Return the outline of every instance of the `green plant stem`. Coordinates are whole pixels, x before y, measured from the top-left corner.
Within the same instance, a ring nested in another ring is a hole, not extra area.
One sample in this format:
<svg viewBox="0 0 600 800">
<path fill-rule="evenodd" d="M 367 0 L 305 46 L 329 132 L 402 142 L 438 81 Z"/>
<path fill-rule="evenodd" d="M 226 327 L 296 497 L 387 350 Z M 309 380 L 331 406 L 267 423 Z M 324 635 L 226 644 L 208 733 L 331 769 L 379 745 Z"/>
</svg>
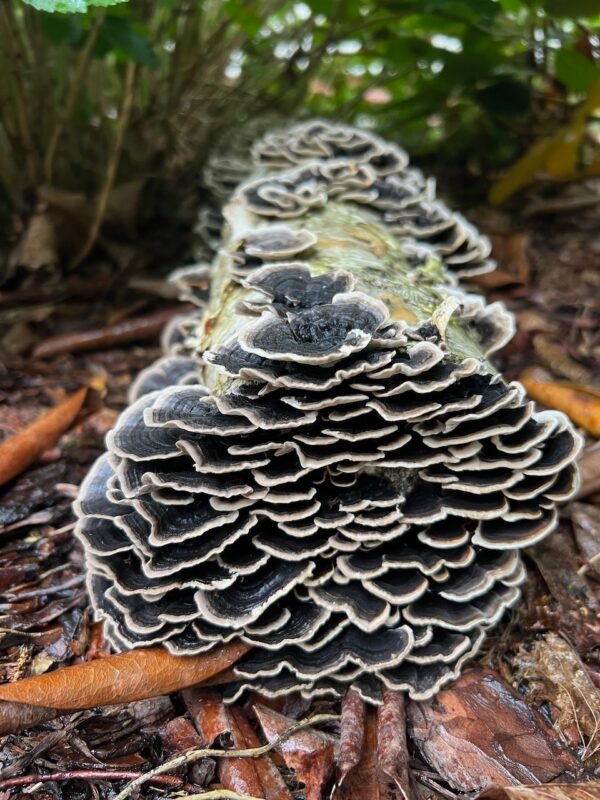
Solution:
<svg viewBox="0 0 600 800">
<path fill-rule="evenodd" d="M 79 55 L 73 76 L 64 105 L 64 109 L 57 120 L 47 148 L 44 163 L 44 174 L 47 182 L 52 184 L 54 160 L 58 144 L 63 132 L 65 125 L 71 116 L 87 74 L 93 49 L 106 15 L 106 9 L 102 8 L 98 13 L 89 32 L 85 43 Z"/>
<path fill-rule="evenodd" d="M 116 179 L 122 151 L 125 134 L 129 121 L 133 104 L 136 67 L 131 61 L 127 66 L 124 86 L 123 97 L 113 149 L 106 173 L 104 184 L 98 199 L 95 216 L 84 245 L 72 264 L 73 268 L 78 266 L 87 256 L 91 251 L 98 237 L 108 204 L 109 198 Z"/>
<path fill-rule="evenodd" d="M 27 174 L 30 181 L 36 183 L 39 172 L 30 116 L 28 110 L 28 102 L 26 88 L 20 72 L 24 57 L 18 47 L 19 36 L 14 24 L 14 20 L 9 10 L 9 5 L 3 0 L 0 4 L 0 31 L 2 36 L 4 51 L 8 54 L 6 74 L 10 82 L 10 88 L 17 118 L 17 123 L 25 156 Z"/>
</svg>

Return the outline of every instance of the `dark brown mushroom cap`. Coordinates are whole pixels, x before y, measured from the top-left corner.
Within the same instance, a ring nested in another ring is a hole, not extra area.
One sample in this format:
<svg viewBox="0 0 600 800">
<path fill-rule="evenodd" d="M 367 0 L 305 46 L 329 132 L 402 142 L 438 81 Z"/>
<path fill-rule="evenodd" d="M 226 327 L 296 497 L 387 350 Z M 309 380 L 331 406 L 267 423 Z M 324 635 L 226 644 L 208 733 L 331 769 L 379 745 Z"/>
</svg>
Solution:
<svg viewBox="0 0 600 800">
<path fill-rule="evenodd" d="M 169 333 L 170 354 L 141 374 L 132 392 L 132 402 L 107 438 L 108 453 L 97 461 L 83 484 L 75 508 L 88 566 L 88 590 L 110 641 L 118 649 L 162 644 L 178 655 L 206 652 L 236 638 L 254 647 L 235 667 L 237 679 L 225 691 L 234 700 L 250 687 L 273 697 L 296 690 L 306 697 L 339 697 L 351 683 L 368 703 L 381 703 L 381 684 L 423 700 L 452 679 L 481 645 L 485 633 L 518 598 L 524 571 L 519 551 L 547 535 L 556 524 L 556 505 L 576 489 L 574 459 L 581 443 L 563 414 L 535 411 L 518 384 L 505 384 L 484 359 L 511 334 L 512 321 L 503 308 L 459 291 L 455 280 L 440 278 L 435 297 L 447 290 L 447 300 L 413 324 L 394 322 L 386 304 L 363 292 L 352 271 L 312 270 L 310 259 L 318 238 L 310 229 L 310 211 L 330 202 L 363 204 L 375 210 L 405 242 L 411 281 L 433 260 L 460 275 L 488 268 L 488 245 L 469 224 L 434 200 L 431 183 L 407 166 L 402 154 L 373 136 L 335 125 L 307 122 L 286 136 L 266 137 L 256 151 L 264 165 L 301 165 L 241 187 L 237 200 L 261 219 L 261 226 L 230 243 L 222 255 L 227 284 L 244 299 L 235 306 L 236 323 L 203 354 L 197 316 Z M 471 343 L 460 356 L 445 335 L 452 314 L 455 334 Z M 205 277 L 193 270 L 178 274 L 186 293 Z M 212 394 L 200 382 L 207 373 L 218 388 Z M 306 216 L 307 222 L 282 224 L 276 219 Z"/>
<path fill-rule="evenodd" d="M 309 160 L 326 160 L 344 158 L 349 158 L 355 161 L 368 161 L 379 174 L 393 174 L 401 171 L 408 165 L 408 158 L 405 152 L 385 142 L 371 133 L 341 124 L 334 124 L 324 121 L 312 121 L 299 124 L 280 132 L 268 133 L 253 146 L 253 154 L 255 161 L 270 168 L 282 168 Z"/>
<path fill-rule="evenodd" d="M 294 313 L 289 313 L 285 320 L 273 316 L 272 312 L 266 312 L 259 321 L 246 327 L 239 337 L 240 346 L 247 352 L 277 361 L 291 361 L 295 363 L 316 365 L 336 362 L 356 351 L 363 350 L 387 318 L 387 310 L 381 302 L 357 292 L 334 295 L 333 302 L 301 309 Z"/>
<path fill-rule="evenodd" d="M 181 300 L 185 302 L 190 302 L 203 308 L 206 304 L 208 293 L 211 267 L 207 264 L 198 264 L 180 268 L 171 273 L 169 281 L 174 284 L 178 291 Z"/>
<path fill-rule="evenodd" d="M 287 309 L 306 309 L 319 305 L 331 304 L 336 294 L 349 292 L 353 287 L 353 280 L 351 274 L 341 272 L 331 275 L 327 274 L 314 276 L 308 267 L 301 262 L 296 263 L 278 263 L 255 270 L 244 282 L 245 286 L 263 293 L 268 300 L 268 304 L 281 314 Z"/>
<path fill-rule="evenodd" d="M 491 248 L 489 241 L 478 233 L 462 216 L 451 211 L 434 197 L 433 186 L 417 170 L 407 170 L 391 174 L 379 174 L 368 161 L 339 159 L 334 161 L 310 162 L 284 172 L 256 180 L 241 187 L 238 194 L 251 211 L 262 217 L 294 219 L 324 205 L 331 199 L 340 202 L 353 202 L 367 206 L 379 213 L 391 232 L 404 240 L 408 237 L 417 242 L 428 244 L 443 260 L 450 272 L 460 276 L 474 275 L 493 269 L 493 262 L 489 259 Z"/>
<path fill-rule="evenodd" d="M 368 676 L 422 698 L 455 676 L 466 658 L 479 646 L 483 631 L 517 600 L 523 573 L 518 550 L 543 536 L 555 524 L 555 512 L 545 499 L 556 485 L 573 486 L 562 476 L 577 447 L 563 419 L 547 413 L 537 422 L 518 387 L 502 383 L 496 376 L 449 362 L 442 349 L 429 340 L 391 347 L 382 368 L 380 349 L 363 354 L 363 387 L 356 393 L 351 369 L 334 386 L 313 386 L 301 396 L 284 387 L 272 388 L 260 402 L 232 394 L 213 398 L 198 386 L 171 387 L 145 396 L 132 406 L 109 441 L 111 460 L 102 459 L 81 489 L 79 534 L 90 557 L 90 588 L 98 612 L 108 620 L 107 633 L 118 648 L 163 643 L 174 653 L 198 653 L 237 636 L 256 647 L 238 666 L 239 683 L 228 690 L 232 698 L 251 685 L 273 696 L 292 687 L 309 696 L 338 694 L 349 682 L 361 681 L 369 703 L 380 699 Z M 237 352 L 241 370 L 252 354 Z M 348 410 L 362 410 L 358 428 Z M 386 321 L 378 314 L 371 322 L 371 331 Z M 335 479 L 344 473 L 350 479 L 344 488 Z M 527 500 L 516 501 L 522 483 Z M 391 401 L 400 404 L 389 421 Z M 286 364 L 263 356 L 264 364 Z"/>
<path fill-rule="evenodd" d="M 141 371 L 132 384 L 129 393 L 129 401 L 133 402 L 143 395 L 171 386 L 179 385 L 194 384 L 198 382 L 198 364 L 196 360 L 186 356 L 168 355 L 159 359 L 145 369 Z"/>
<path fill-rule="evenodd" d="M 213 154 L 208 160 L 203 172 L 203 182 L 207 188 L 211 190 L 218 199 L 225 200 L 230 196 L 235 189 L 248 175 L 248 159 L 241 157 L 237 158 L 230 155 L 223 157 Z"/>
</svg>

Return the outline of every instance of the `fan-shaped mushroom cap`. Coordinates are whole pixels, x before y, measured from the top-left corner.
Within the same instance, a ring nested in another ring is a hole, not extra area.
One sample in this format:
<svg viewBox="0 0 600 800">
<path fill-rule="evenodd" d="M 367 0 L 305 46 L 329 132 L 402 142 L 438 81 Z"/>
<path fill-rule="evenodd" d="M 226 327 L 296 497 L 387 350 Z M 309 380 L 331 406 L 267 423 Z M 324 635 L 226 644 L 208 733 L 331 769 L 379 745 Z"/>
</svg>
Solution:
<svg viewBox="0 0 600 800">
<path fill-rule="evenodd" d="M 348 311 L 349 293 L 311 308 L 336 310 L 370 336 L 362 343 L 362 389 L 352 391 L 356 376 L 350 368 L 332 385 L 314 384 L 302 395 L 292 395 L 286 385 L 275 387 L 258 403 L 230 393 L 212 398 L 199 386 L 172 386 L 141 398 L 125 415 L 109 442 L 112 464 L 103 459 L 81 489 L 79 531 L 97 577 L 90 584 L 99 613 L 110 621 L 108 635 L 121 647 L 163 642 L 175 653 L 201 652 L 236 635 L 256 647 L 236 668 L 240 682 L 231 695 L 251 684 L 272 695 L 290 686 L 308 695 L 335 691 L 367 674 L 423 698 L 452 678 L 481 641 L 482 631 L 516 601 L 523 574 L 518 550 L 546 535 L 557 519 L 548 495 L 562 479 L 554 476 L 573 458 L 577 445 L 563 420 L 547 413 L 536 422 L 518 384 L 506 385 L 492 374 L 450 363 L 442 348 L 427 339 L 391 347 L 381 367 L 381 349 L 369 351 L 371 335 L 387 321 L 386 309 L 368 298 Z M 239 372 L 257 339 L 277 343 L 273 351 L 260 347 L 267 376 L 255 377 L 267 384 L 289 357 L 282 345 L 293 320 L 270 313 L 258 323 L 250 322 L 238 346 Z M 116 479 L 124 491 L 118 504 L 106 500 L 106 489 Z M 318 362 L 331 345 L 323 338 L 309 360 Z M 360 425 L 339 410 L 361 409 Z M 346 489 L 335 482 L 348 469 L 352 479 Z M 300 303 L 287 317 L 301 317 L 307 311 Z M 124 552 L 137 569 L 122 569 Z M 257 282 L 275 274 L 269 266 Z M 518 455 L 518 469 L 505 463 Z M 368 692 L 369 702 L 377 702 L 377 692 Z M 426 395 L 414 387 L 428 385 Z M 341 358 L 357 361 L 356 353 Z M 444 367 L 443 378 L 432 379 Z"/>
<path fill-rule="evenodd" d="M 485 633 L 517 599 L 524 572 L 519 551 L 547 535 L 557 523 L 556 503 L 568 498 L 577 485 L 573 462 L 581 442 L 564 416 L 553 412 L 536 413 L 518 384 L 503 382 L 485 358 L 512 333 L 512 319 L 501 306 L 462 292 L 449 273 L 468 274 L 488 268 L 489 245 L 463 220 L 434 199 L 431 183 L 408 167 L 404 154 L 374 136 L 342 126 L 314 121 L 263 139 L 255 148 L 256 159 L 273 172 L 240 188 L 229 212 L 230 237 L 216 262 L 214 289 L 204 323 L 194 317 L 169 336 L 172 352 L 140 375 L 132 390 L 132 403 L 107 438 L 108 454 L 99 459 L 84 482 L 76 505 L 78 533 L 87 554 L 89 595 L 116 649 L 162 644 L 175 654 L 201 653 L 236 638 L 254 647 L 235 667 L 236 679 L 225 692 L 232 701 L 250 687 L 273 697 L 294 690 L 306 697 L 339 697 L 351 683 L 368 703 L 381 703 L 381 683 L 423 700 L 453 678 L 481 645 Z M 193 295 L 204 273 L 187 270 L 175 277 Z M 299 164 L 278 174 L 276 167 Z"/>
<path fill-rule="evenodd" d="M 191 302 L 201 307 L 205 306 L 207 300 L 211 269 L 210 265 L 204 264 L 197 264 L 190 266 L 180 268 L 171 273 L 169 279 L 176 287 L 179 293 L 180 299 L 185 302 Z"/>
</svg>

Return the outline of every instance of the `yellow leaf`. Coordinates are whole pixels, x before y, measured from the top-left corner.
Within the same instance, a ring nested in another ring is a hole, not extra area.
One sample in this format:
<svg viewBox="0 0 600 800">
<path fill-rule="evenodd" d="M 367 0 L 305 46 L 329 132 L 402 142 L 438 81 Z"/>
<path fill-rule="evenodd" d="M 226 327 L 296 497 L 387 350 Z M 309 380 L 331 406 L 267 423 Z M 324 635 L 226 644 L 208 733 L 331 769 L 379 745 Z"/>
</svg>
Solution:
<svg viewBox="0 0 600 800">
<path fill-rule="evenodd" d="M 529 149 L 505 174 L 502 178 L 493 185 L 489 193 L 489 200 L 492 205 L 499 205 L 519 190 L 531 182 L 542 170 L 546 155 L 553 142 L 553 138 L 547 137 L 534 142 Z"/>
<path fill-rule="evenodd" d="M 585 102 L 582 106 L 581 109 L 586 116 L 593 113 L 600 108 L 600 79 L 597 79 L 588 90 Z"/>
<path fill-rule="evenodd" d="M 576 170 L 581 143 L 585 128 L 579 131 L 570 127 L 556 134 L 547 150 L 542 170 L 557 180 L 565 180 L 571 177 Z"/>
<path fill-rule="evenodd" d="M 535 141 L 522 157 L 507 171 L 503 177 L 492 186 L 488 196 L 491 205 L 499 205 L 522 188 L 530 183 L 539 175 L 544 173 L 557 180 L 566 180 L 597 175 L 600 169 L 600 157 L 595 157 L 592 163 L 582 171 L 578 169 L 578 158 L 585 133 L 588 119 L 600 106 L 600 79 L 592 84 L 582 105 L 574 111 L 568 125 L 550 137 L 546 136 Z"/>
</svg>

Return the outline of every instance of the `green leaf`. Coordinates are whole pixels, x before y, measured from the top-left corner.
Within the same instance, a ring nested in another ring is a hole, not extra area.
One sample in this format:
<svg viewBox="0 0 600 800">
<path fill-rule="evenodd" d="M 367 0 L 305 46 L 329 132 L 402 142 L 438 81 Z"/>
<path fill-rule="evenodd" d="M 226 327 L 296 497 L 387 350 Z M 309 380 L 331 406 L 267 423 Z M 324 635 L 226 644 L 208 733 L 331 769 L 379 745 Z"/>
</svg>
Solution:
<svg viewBox="0 0 600 800">
<path fill-rule="evenodd" d="M 522 116 L 530 110 L 530 95 L 529 90 L 525 84 L 511 78 L 503 78 L 475 92 L 475 100 L 484 110 L 498 115 L 511 116 Z"/>
<path fill-rule="evenodd" d="M 250 38 L 256 37 L 263 25 L 263 19 L 257 10 L 243 6 L 236 0 L 227 0 L 223 5 L 224 12 L 228 15 L 238 24 L 243 32 Z"/>
<path fill-rule="evenodd" d="M 563 49 L 557 52 L 555 62 L 555 77 L 569 90 L 576 93 L 582 93 L 586 91 L 592 83 L 600 77 L 600 70 L 590 61 L 578 52 Z"/>
<path fill-rule="evenodd" d="M 104 7 L 113 6 L 128 0 L 22 0 L 38 10 L 49 12 L 70 13 L 84 13 L 90 8 L 96 6 L 100 6 Z"/>
<path fill-rule="evenodd" d="M 523 8 L 523 3 L 519 0 L 500 0 L 500 4 L 503 11 L 507 13 L 518 14 Z"/>
<path fill-rule="evenodd" d="M 314 14 L 322 14 L 329 17 L 332 12 L 333 8 L 333 0 L 308 0 L 308 4 Z"/>
<path fill-rule="evenodd" d="M 444 54 L 445 67 L 440 76 L 448 83 L 457 87 L 478 84 L 492 80 L 497 70 L 506 60 L 498 42 L 492 41 L 489 36 L 482 34 L 478 31 L 469 31 L 462 38 L 463 52 Z"/>
<path fill-rule="evenodd" d="M 84 31 L 81 22 L 81 16 L 76 14 L 62 15 L 58 16 L 53 14 L 44 13 L 39 16 L 40 22 L 40 26 L 46 39 L 56 45 L 59 45 L 64 43 L 75 46 L 81 43 L 84 36 Z"/>
<path fill-rule="evenodd" d="M 419 4 L 419 10 L 424 13 L 438 13 L 440 12 L 463 18 L 467 20 L 476 19 L 483 17 L 493 18 L 499 11 L 498 3 L 492 0 L 423 0 Z"/>
<path fill-rule="evenodd" d="M 114 49 L 123 55 L 141 65 L 155 67 L 159 64 L 158 58 L 152 47 L 151 42 L 125 18 L 109 16 L 104 21 L 96 46 L 96 54 L 101 55 Z"/>
<path fill-rule="evenodd" d="M 597 16 L 600 12 L 600 4 L 599 0 L 544 0 L 543 5 L 548 14 L 558 17 L 576 17 Z"/>
</svg>

